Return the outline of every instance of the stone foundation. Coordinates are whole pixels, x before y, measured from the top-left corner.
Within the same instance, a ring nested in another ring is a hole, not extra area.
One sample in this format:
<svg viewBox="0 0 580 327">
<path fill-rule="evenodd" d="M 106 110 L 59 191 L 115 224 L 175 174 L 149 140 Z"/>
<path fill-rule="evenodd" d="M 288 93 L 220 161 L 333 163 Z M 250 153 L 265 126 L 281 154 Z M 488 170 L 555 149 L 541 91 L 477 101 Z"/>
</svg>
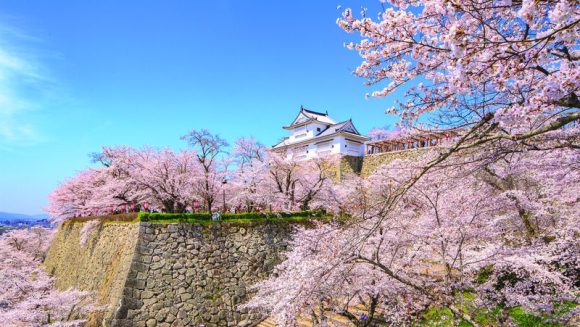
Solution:
<svg viewBox="0 0 580 327">
<path fill-rule="evenodd" d="M 50 250 L 45 264 L 48 271 L 53 273 L 57 280 L 57 286 L 62 289 L 73 287 L 83 290 L 95 291 L 100 302 L 110 304 L 104 315 L 91 318 L 90 326 L 196 326 L 203 323 L 207 326 L 247 326 L 256 324 L 264 318 L 258 313 L 237 309 L 237 306 L 249 298 L 248 288 L 269 275 L 282 258 L 293 229 L 292 225 L 282 221 L 265 221 L 253 223 L 218 223 L 209 225 L 191 224 L 129 223 L 105 223 L 94 230 L 85 246 L 79 246 L 79 236 L 83 223 L 70 223 L 62 225 Z"/>
<path fill-rule="evenodd" d="M 90 325 L 109 325 L 117 305 L 121 300 L 133 258 L 139 234 L 139 224 L 123 223 L 106 223 L 99 225 L 92 231 L 88 240 L 84 245 L 80 245 L 80 233 L 84 223 L 66 223 L 60 227 L 51 245 L 44 264 L 47 271 L 56 277 L 56 287 L 64 290 L 72 287 L 77 289 L 95 292 L 99 304 L 108 307 L 103 314 L 91 316 Z"/>
<path fill-rule="evenodd" d="M 337 170 L 336 175 L 339 180 L 350 174 L 357 174 L 364 178 L 368 177 L 373 173 L 381 166 L 389 163 L 397 159 L 415 159 L 433 149 L 434 148 L 420 148 L 418 149 L 413 149 L 366 155 L 361 157 L 345 156 L 341 158 L 337 166 Z"/>
</svg>

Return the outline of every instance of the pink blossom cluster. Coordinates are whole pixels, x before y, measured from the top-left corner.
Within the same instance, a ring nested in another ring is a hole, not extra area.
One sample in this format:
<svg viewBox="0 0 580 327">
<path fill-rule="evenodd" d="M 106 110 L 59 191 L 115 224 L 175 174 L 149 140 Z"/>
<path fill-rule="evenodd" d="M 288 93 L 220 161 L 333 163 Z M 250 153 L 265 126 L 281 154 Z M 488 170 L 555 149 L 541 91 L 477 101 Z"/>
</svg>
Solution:
<svg viewBox="0 0 580 327">
<path fill-rule="evenodd" d="M 2 292 L 0 292 L 0 325 L 5 326 L 82 326 L 89 312 L 96 308 L 92 302 L 92 294 L 72 289 L 64 291 L 55 290 L 53 279 L 44 272 L 41 265 L 53 234 L 52 230 L 41 228 L 36 228 L 29 230 L 25 229 L 12 231 L 0 236 L 0 282 L 2 286 Z"/>
<path fill-rule="evenodd" d="M 474 124 L 487 114 L 493 112 L 495 121 L 512 135 L 543 126 L 559 116 L 573 115 L 578 119 L 580 75 L 579 60 L 580 9 L 577 1 L 533 1 L 432 0 L 426 1 L 404 0 L 384 1 L 384 9 L 376 19 L 365 16 L 356 19 L 351 9 L 346 9 L 337 22 L 344 31 L 360 33 L 361 41 L 347 45 L 358 52 L 363 60 L 354 73 L 366 79 L 368 85 L 375 85 L 380 89 L 371 93 L 371 97 L 384 97 L 401 88 L 406 90 L 407 101 L 392 107 L 389 112 L 403 117 L 403 122 L 410 125 L 426 113 L 432 118 L 442 114 L 446 122 L 464 126 Z"/>
<path fill-rule="evenodd" d="M 450 308 L 456 317 L 477 324 L 468 313 L 476 308 L 512 307 L 521 306 L 530 312 L 548 314 L 554 311 L 554 305 L 566 301 L 577 301 L 578 255 L 580 174 L 577 168 L 579 150 L 558 149 L 540 152 L 513 153 L 508 157 L 489 161 L 489 154 L 484 151 L 454 157 L 447 165 L 434 168 L 415 181 L 409 188 L 408 183 L 429 162 L 440 154 L 432 153 L 419 161 L 398 160 L 384 166 L 366 180 L 353 176 L 335 187 L 333 200 L 342 214 L 351 218 L 311 229 L 299 228 L 291 245 L 292 249 L 272 277 L 256 286 L 257 294 L 245 307 L 263 309 L 272 314 L 280 325 L 293 325 L 299 317 L 312 316 L 319 321 L 336 314 L 346 316 L 355 324 L 369 323 L 360 317 L 394 325 L 410 324 L 420 318 L 419 314 L 430 307 L 443 306 Z M 565 323 L 578 312 L 574 310 L 559 318 Z"/>
<path fill-rule="evenodd" d="M 178 151 L 148 147 L 137 149 L 129 147 L 105 147 L 97 157 L 103 166 L 82 171 L 56 188 L 50 195 L 47 210 L 56 221 L 78 216 L 87 216 L 140 211 L 175 212 L 255 211 L 260 210 L 286 211 L 324 207 L 326 198 L 332 193 L 332 179 L 328 169 L 335 163 L 336 158 L 330 158 L 299 162 L 266 150 L 264 146 L 252 139 L 242 138 L 235 143 L 231 156 L 224 152 L 222 143 L 216 149 L 215 136 L 206 131 L 202 133 L 195 131 L 195 145 L 196 149 Z M 85 235 L 91 233 L 88 226 Z"/>
<path fill-rule="evenodd" d="M 185 150 L 178 152 L 168 149 L 156 149 L 149 147 L 138 149 L 127 147 L 108 147 L 103 149 L 103 154 L 109 163 L 103 167 L 93 168 L 82 171 L 72 178 L 63 183 L 50 194 L 47 211 L 57 221 L 69 217 L 111 214 L 117 212 L 124 212 L 135 211 L 140 208 L 144 210 L 167 210 L 171 212 L 182 212 L 193 201 L 193 189 L 199 185 L 200 169 L 194 152 Z"/>
</svg>

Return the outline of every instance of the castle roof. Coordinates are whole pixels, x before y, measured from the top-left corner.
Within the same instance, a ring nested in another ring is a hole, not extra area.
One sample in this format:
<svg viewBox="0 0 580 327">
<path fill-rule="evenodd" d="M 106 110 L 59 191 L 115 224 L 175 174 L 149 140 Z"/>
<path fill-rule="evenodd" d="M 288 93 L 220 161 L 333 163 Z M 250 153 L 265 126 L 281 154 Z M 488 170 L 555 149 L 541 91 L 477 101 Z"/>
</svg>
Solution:
<svg viewBox="0 0 580 327">
<path fill-rule="evenodd" d="M 336 122 L 328 116 L 328 113 L 322 113 L 306 109 L 302 106 L 297 116 L 291 124 L 283 128 L 288 129 L 293 129 L 313 122 L 320 123 L 327 126 L 315 135 L 313 137 L 296 142 L 290 142 L 290 138 L 286 137 L 272 148 L 276 149 L 283 148 L 290 145 L 314 142 L 332 137 L 332 136 L 337 135 L 349 136 L 363 142 L 368 140 L 368 137 L 361 135 L 354 125 L 351 119 L 341 122 Z"/>
<path fill-rule="evenodd" d="M 349 133 L 355 135 L 361 135 L 355 127 L 351 119 L 347 120 L 349 121 L 345 121 L 331 125 L 330 125 L 325 129 L 315 136 L 316 137 L 322 137 L 332 135 L 337 133 L 344 132 Z"/>
<path fill-rule="evenodd" d="M 323 113 L 310 110 L 305 108 L 302 105 L 298 114 L 291 124 L 282 128 L 287 129 L 293 129 L 302 126 L 306 125 L 312 122 L 323 123 L 321 124 L 329 125 L 336 124 L 336 121 L 329 117 L 327 112 Z"/>
</svg>

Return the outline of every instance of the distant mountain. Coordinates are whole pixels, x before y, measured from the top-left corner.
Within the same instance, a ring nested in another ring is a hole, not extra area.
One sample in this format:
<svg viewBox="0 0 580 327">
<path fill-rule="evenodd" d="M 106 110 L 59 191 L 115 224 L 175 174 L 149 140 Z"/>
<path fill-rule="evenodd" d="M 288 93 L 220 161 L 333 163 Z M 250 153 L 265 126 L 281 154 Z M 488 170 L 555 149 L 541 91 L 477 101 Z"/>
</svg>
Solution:
<svg viewBox="0 0 580 327">
<path fill-rule="evenodd" d="M 32 215 L 31 217 L 35 218 L 39 220 L 49 220 L 50 216 L 48 214 L 44 213 L 40 214 Z"/>
<path fill-rule="evenodd" d="M 24 221 L 34 221 L 39 220 L 30 215 L 20 214 L 16 213 L 0 212 L 0 222 L 9 221 L 13 221 L 17 220 Z"/>
<path fill-rule="evenodd" d="M 23 227 L 37 225 L 41 225 L 47 227 L 51 226 L 48 220 L 48 215 L 46 214 L 29 215 L 23 214 L 3 212 L 0 212 L 0 225 L 15 226 L 19 226 Z"/>
</svg>

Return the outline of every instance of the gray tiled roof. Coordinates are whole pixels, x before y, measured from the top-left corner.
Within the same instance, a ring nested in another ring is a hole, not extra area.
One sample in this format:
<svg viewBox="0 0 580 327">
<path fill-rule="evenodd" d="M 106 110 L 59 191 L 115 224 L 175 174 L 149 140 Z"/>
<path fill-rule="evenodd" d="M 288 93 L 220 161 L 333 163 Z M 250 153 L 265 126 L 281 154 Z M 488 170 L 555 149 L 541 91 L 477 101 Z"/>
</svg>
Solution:
<svg viewBox="0 0 580 327">
<path fill-rule="evenodd" d="M 294 120 L 291 124 L 287 126 L 288 128 L 297 125 L 312 121 L 317 121 L 326 124 L 337 124 L 334 120 L 328 116 L 328 113 L 322 113 L 314 111 L 301 107 L 300 111 Z"/>
<path fill-rule="evenodd" d="M 338 133 L 344 132 L 360 136 L 360 134 L 352 122 L 352 120 L 348 120 L 328 126 L 327 128 L 321 131 L 316 135 L 314 137 L 296 142 L 288 143 L 289 138 L 287 137 L 285 138 L 277 144 L 272 147 L 274 148 L 280 148 L 289 145 L 297 143 L 305 142 L 305 141 L 309 142 L 314 141 L 318 139 Z"/>
<path fill-rule="evenodd" d="M 351 120 L 347 120 L 349 121 L 345 121 L 328 126 L 328 127 L 315 136 L 315 138 L 322 137 L 329 135 L 330 135 L 341 132 L 348 132 L 356 135 L 360 135 L 360 134 L 353 125 Z"/>
</svg>

